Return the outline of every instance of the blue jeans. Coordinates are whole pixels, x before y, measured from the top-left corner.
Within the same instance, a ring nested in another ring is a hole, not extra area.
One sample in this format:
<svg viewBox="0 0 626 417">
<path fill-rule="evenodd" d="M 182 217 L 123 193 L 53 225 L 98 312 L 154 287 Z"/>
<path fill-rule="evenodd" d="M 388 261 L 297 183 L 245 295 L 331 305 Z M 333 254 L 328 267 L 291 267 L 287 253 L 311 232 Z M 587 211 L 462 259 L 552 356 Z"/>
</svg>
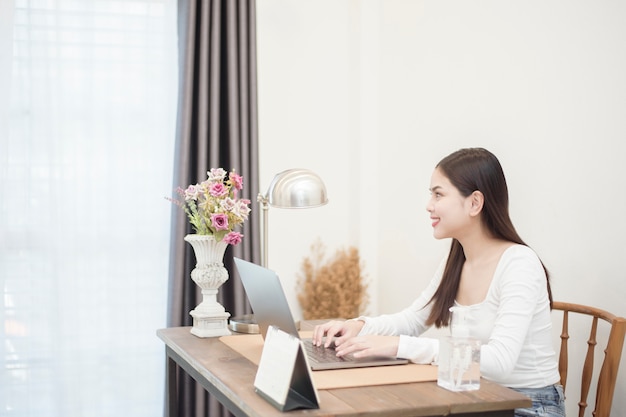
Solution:
<svg viewBox="0 0 626 417">
<path fill-rule="evenodd" d="M 518 409 L 515 410 L 515 417 L 565 417 L 564 393 L 561 384 L 556 384 L 541 388 L 511 388 L 529 397 L 532 401 L 532 405 L 530 408 Z"/>
</svg>

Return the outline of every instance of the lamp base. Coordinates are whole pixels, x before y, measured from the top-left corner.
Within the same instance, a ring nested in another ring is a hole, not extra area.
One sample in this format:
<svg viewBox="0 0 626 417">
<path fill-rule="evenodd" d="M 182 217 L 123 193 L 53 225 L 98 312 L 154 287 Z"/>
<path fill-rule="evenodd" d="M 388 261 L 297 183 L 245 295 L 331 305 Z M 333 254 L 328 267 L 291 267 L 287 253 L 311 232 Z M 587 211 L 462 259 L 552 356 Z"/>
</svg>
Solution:
<svg viewBox="0 0 626 417">
<path fill-rule="evenodd" d="M 229 321 L 229 328 L 234 332 L 240 333 L 255 334 L 259 334 L 260 330 L 258 325 L 253 314 L 248 314 L 242 316 L 232 317 Z"/>
</svg>

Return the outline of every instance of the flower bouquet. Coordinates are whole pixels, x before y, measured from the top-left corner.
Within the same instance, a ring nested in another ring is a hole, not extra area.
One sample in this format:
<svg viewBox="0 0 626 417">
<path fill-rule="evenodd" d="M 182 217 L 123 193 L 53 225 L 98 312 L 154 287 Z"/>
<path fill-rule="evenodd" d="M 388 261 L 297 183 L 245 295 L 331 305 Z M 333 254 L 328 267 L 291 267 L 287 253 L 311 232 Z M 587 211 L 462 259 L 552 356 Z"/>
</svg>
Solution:
<svg viewBox="0 0 626 417">
<path fill-rule="evenodd" d="M 243 177 L 239 175 L 233 170 L 228 174 L 223 168 L 212 168 L 207 174 L 209 178 L 198 184 L 190 185 L 185 189 L 177 188 L 176 192 L 180 196 L 180 200 L 168 198 L 172 202 L 184 210 L 196 234 L 203 235 L 213 235 L 216 241 L 222 241 L 232 245 L 240 243 L 243 237 L 241 233 L 234 231 L 236 227 L 243 224 L 247 219 L 251 210 L 249 206 L 251 200 L 238 198 L 236 194 L 243 189 Z"/>
</svg>

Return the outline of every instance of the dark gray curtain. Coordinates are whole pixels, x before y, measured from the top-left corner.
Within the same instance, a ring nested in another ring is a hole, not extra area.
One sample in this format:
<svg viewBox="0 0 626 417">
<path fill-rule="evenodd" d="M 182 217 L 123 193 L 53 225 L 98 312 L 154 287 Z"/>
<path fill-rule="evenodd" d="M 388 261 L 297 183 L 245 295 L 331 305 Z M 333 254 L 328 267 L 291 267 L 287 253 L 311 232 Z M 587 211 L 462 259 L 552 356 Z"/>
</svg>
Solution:
<svg viewBox="0 0 626 417">
<path fill-rule="evenodd" d="M 229 246 L 226 252 L 224 262 L 229 272 L 229 280 L 219 289 L 218 300 L 233 317 L 252 312 L 231 259 L 235 256 L 260 263 L 259 213 L 256 198 L 259 192 L 258 165 L 256 54 L 256 29 L 255 0 L 178 0 L 179 71 L 179 92 L 173 188 L 186 186 L 204 180 L 209 169 L 221 167 L 228 171 L 234 169 L 245 178 L 242 197 L 252 200 L 250 218 L 244 225 L 242 242 L 236 246 Z M 172 216 L 169 282 L 168 327 L 189 326 L 193 323 L 189 313 L 201 300 L 201 292 L 189 276 L 196 262 L 191 246 L 182 239 L 185 235 L 193 232 L 182 210 L 173 206 Z M 180 369 L 177 376 L 179 416 L 189 417 L 230 415 L 225 409 Z"/>
</svg>

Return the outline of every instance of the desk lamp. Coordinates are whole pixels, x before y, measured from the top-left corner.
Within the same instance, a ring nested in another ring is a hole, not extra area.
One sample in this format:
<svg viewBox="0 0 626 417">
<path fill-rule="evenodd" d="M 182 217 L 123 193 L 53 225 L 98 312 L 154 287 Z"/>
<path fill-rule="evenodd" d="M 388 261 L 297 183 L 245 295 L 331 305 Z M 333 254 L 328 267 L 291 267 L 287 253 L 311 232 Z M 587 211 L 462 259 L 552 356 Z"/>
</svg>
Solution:
<svg viewBox="0 0 626 417">
<path fill-rule="evenodd" d="M 268 268 L 268 215 L 269 207 L 298 209 L 319 207 L 328 203 L 326 188 L 320 177 L 312 171 L 305 169 L 289 169 L 276 174 L 265 194 L 259 193 L 257 199 L 262 210 L 261 237 L 261 248 L 262 266 Z M 230 327 L 233 331 L 245 333 L 259 333 L 259 329 L 253 315 L 245 315 L 240 317 L 235 317 L 230 320 Z"/>
</svg>

